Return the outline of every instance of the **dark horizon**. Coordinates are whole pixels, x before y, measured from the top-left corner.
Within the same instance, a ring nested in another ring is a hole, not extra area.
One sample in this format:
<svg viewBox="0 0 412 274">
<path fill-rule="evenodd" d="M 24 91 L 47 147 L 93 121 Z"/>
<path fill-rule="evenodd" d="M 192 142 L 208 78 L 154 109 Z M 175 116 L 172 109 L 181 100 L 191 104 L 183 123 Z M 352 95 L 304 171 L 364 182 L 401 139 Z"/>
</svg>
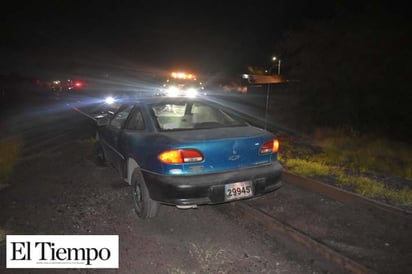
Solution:
<svg viewBox="0 0 412 274">
<path fill-rule="evenodd" d="M 361 3 L 342 1 L 318 1 L 312 4 L 302 0 L 286 1 L 260 1 L 249 4 L 230 2 L 223 3 L 211 1 L 194 4 L 183 2 L 164 3 L 160 1 L 154 4 L 143 1 L 126 2 L 120 5 L 109 1 L 81 1 L 67 0 L 52 4 L 48 1 L 36 1 L 30 4 L 23 1 L 9 1 L 2 6 L 2 41 L 0 45 L 0 74 L 18 73 L 35 77 L 50 77 L 54 75 L 94 73 L 99 74 L 129 71 L 148 73 L 163 73 L 177 69 L 186 70 L 202 74 L 243 73 L 250 66 L 270 66 L 271 56 L 283 53 L 274 51 L 289 32 L 318 24 L 327 24 L 340 17 L 350 18 L 368 13 L 372 10 L 379 9 L 395 17 L 406 17 L 406 8 L 384 1 L 371 3 L 365 2 Z"/>
<path fill-rule="evenodd" d="M 2 13 L 3 23 L 3 41 L 1 45 L 1 60 L 0 73 L 5 74 L 12 72 L 27 74 L 41 75 L 99 69 L 106 70 L 115 69 L 155 71 L 160 70 L 180 69 L 196 71 L 203 73 L 219 73 L 229 71 L 240 71 L 248 65 L 265 65 L 270 62 L 275 44 L 287 30 L 298 27 L 307 22 L 318 21 L 333 17 L 339 12 L 354 11 L 363 8 L 355 5 L 342 5 L 337 1 L 321 1 L 316 4 L 299 1 L 263 1 L 246 5 L 235 2 L 209 2 L 193 4 L 181 2 L 149 4 L 144 1 L 135 1 L 120 5 L 114 3 L 97 1 L 62 1 L 52 5 L 47 1 L 38 1 L 31 3 L 13 1 L 4 5 Z"/>
</svg>

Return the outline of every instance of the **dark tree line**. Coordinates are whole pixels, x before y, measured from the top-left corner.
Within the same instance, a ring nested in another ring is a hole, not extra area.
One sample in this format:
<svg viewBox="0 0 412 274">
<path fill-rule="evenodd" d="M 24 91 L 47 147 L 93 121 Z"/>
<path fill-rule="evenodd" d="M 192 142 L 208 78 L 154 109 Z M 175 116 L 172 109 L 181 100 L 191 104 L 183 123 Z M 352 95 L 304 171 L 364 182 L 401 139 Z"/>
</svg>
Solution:
<svg viewBox="0 0 412 274">
<path fill-rule="evenodd" d="M 360 131 L 380 133 L 408 140 L 412 137 L 412 117 L 411 96 L 412 88 L 411 61 L 412 39 L 410 35 L 411 25 L 401 13 L 389 12 L 383 8 L 366 7 L 356 13 L 339 14 L 321 23 L 308 23 L 305 27 L 288 32 L 276 46 L 277 51 L 282 53 L 282 67 L 284 74 L 289 80 L 296 81 L 294 87 L 299 89 L 301 115 L 307 118 L 317 126 L 348 126 Z"/>
</svg>

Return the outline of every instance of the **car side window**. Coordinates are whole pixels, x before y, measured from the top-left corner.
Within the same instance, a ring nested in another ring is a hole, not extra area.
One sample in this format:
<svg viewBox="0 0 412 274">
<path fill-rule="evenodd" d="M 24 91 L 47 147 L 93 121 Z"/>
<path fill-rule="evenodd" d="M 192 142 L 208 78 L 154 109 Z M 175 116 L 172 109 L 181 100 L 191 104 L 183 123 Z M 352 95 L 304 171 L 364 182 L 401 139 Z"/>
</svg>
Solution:
<svg viewBox="0 0 412 274">
<path fill-rule="evenodd" d="M 119 110 L 112 119 L 110 123 L 110 125 L 118 129 L 121 129 L 133 107 L 134 106 L 127 106 L 126 108 Z"/>
<path fill-rule="evenodd" d="M 125 129 L 132 130 L 143 130 L 145 127 L 143 116 L 141 110 L 137 109 L 135 109 L 130 115 L 130 117 L 126 125 L 125 124 Z"/>
</svg>

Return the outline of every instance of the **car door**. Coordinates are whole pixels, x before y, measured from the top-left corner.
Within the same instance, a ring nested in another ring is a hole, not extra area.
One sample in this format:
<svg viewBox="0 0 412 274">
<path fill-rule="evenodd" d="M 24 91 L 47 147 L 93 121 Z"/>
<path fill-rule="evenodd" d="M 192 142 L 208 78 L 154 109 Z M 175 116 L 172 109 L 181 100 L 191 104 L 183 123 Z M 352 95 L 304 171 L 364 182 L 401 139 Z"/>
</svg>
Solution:
<svg viewBox="0 0 412 274">
<path fill-rule="evenodd" d="M 119 136 L 118 143 L 118 150 L 125 158 L 126 161 L 128 157 L 132 157 L 137 161 L 136 157 L 135 157 L 138 152 L 137 150 L 143 146 L 148 144 L 142 144 L 141 140 L 144 136 L 146 132 L 145 122 L 143 117 L 143 113 L 139 107 L 135 107 L 131 112 Z M 122 173 L 125 177 L 125 161 L 119 166 Z"/>
<path fill-rule="evenodd" d="M 107 159 L 114 167 L 120 171 L 121 163 L 124 159 L 124 155 L 119 149 L 119 142 L 121 137 L 121 133 L 124 125 L 129 115 L 133 108 L 133 105 L 121 106 L 118 111 L 114 115 L 103 134 L 103 137 L 105 141 L 104 145 Z"/>
</svg>

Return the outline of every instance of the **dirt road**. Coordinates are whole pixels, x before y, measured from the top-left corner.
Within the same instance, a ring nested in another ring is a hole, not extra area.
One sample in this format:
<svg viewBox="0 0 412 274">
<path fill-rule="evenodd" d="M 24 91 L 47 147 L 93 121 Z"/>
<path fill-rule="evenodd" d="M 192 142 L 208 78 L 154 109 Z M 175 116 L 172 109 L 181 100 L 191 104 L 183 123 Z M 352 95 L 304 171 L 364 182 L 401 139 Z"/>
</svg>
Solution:
<svg viewBox="0 0 412 274">
<path fill-rule="evenodd" d="M 93 147 L 94 125 L 91 120 L 74 111 L 62 101 L 55 103 L 48 103 L 28 113 L 21 113 L 13 118 L 7 118 L 7 123 L 3 123 L 9 133 L 21 140 L 23 147 L 19 159 L 9 180 L 10 186 L 0 191 L 0 229 L 6 234 L 100 234 L 119 235 L 119 244 L 120 254 L 119 269 L 105 270 L 42 270 L 5 269 L 5 251 L 4 236 L 0 244 L 0 268 L 2 273 L 182 273 L 337 273 L 335 269 L 313 254 L 288 246 L 288 242 L 266 234 L 262 229 L 239 225 L 239 220 L 234 220 L 221 213 L 221 206 L 202 206 L 195 210 L 180 210 L 174 207 L 162 206 L 158 216 L 152 220 L 139 220 L 133 211 L 130 190 L 111 167 L 99 167 L 94 163 Z"/>
</svg>

